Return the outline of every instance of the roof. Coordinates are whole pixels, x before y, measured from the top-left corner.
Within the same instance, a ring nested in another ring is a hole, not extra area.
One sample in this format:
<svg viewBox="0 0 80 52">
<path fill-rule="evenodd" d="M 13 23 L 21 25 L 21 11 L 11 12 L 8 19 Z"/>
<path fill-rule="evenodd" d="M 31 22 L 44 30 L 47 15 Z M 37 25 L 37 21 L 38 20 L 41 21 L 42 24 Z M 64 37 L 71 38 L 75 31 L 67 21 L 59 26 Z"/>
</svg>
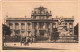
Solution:
<svg viewBox="0 0 80 52">
<path fill-rule="evenodd" d="M 46 19 L 38 19 L 26 18 L 6 18 L 6 20 L 58 20 L 60 18 L 56 18 Z M 62 18 L 65 20 L 75 20 L 72 18 Z"/>
</svg>

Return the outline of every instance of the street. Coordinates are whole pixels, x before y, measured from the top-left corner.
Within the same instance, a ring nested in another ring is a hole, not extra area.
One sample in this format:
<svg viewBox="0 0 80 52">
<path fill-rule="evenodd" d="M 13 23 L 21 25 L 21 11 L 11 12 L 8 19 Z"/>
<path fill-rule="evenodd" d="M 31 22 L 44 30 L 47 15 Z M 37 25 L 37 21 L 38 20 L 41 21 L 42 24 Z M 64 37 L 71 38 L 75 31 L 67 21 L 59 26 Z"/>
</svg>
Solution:
<svg viewBox="0 0 80 52">
<path fill-rule="evenodd" d="M 3 50 L 78 50 L 78 48 L 79 44 L 77 43 L 33 43 L 28 45 L 30 46 L 26 45 L 22 45 L 21 47 L 21 44 L 17 42 L 18 43 L 6 43 L 6 44 L 3 48 Z"/>
</svg>

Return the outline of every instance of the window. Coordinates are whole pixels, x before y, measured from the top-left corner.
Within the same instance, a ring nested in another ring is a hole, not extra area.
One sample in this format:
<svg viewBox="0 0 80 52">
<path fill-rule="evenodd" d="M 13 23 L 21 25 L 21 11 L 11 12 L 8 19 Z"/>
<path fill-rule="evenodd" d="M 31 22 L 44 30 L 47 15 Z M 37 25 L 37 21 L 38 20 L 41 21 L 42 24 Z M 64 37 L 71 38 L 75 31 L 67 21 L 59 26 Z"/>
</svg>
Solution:
<svg viewBox="0 0 80 52">
<path fill-rule="evenodd" d="M 36 19 L 36 16 L 34 16 L 34 19 Z"/>
<path fill-rule="evenodd" d="M 47 19 L 49 19 L 49 16 L 47 16 Z"/>
<path fill-rule="evenodd" d="M 69 25 L 70 29 L 72 29 L 73 25 L 71 22 Z"/>
<path fill-rule="evenodd" d="M 67 23 L 64 24 L 67 25 Z"/>
<path fill-rule="evenodd" d="M 46 28 L 50 28 L 50 23 L 48 21 L 46 24 Z"/>
<path fill-rule="evenodd" d="M 38 28 L 37 27 L 37 23 L 35 21 L 34 23 L 34 29 Z"/>
<path fill-rule="evenodd" d="M 31 32 L 29 30 L 28 32 L 28 36 L 31 36 Z"/>
<path fill-rule="evenodd" d="M 53 28 L 56 28 L 56 23 L 53 23 Z"/>
<path fill-rule="evenodd" d="M 18 30 L 19 28 L 19 24 L 17 23 L 15 23 L 15 29 Z"/>
<path fill-rule="evenodd" d="M 23 23 L 21 23 L 21 29 L 24 30 L 25 28 L 25 24 Z"/>
<path fill-rule="evenodd" d="M 43 29 L 44 23 L 40 22 L 39 25 L 40 23 L 40 29 Z"/>
<path fill-rule="evenodd" d="M 10 23 L 9 24 L 10 29 L 13 29 L 13 25 L 14 24 Z"/>
<path fill-rule="evenodd" d="M 39 31 L 41 36 L 44 36 L 45 30 L 41 30 Z"/>
<path fill-rule="evenodd" d="M 31 26 L 30 28 L 31 23 L 28 23 L 28 30 L 30 30 Z"/>
<path fill-rule="evenodd" d="M 16 35 L 17 34 L 20 34 L 20 30 L 15 30 Z"/>
<path fill-rule="evenodd" d="M 62 27 L 67 31 L 68 31 L 67 26 Z"/>
</svg>

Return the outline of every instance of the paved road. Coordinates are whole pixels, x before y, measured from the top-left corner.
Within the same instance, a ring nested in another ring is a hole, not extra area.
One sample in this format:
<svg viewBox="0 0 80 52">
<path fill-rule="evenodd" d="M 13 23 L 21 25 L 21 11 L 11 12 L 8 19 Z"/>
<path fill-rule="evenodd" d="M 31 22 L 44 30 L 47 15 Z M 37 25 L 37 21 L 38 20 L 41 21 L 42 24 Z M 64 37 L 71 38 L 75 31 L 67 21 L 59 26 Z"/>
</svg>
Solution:
<svg viewBox="0 0 80 52">
<path fill-rule="evenodd" d="M 28 45 L 30 46 L 25 45 L 27 46 L 23 45 L 22 44 L 22 47 L 20 43 L 6 43 L 4 49 L 5 50 L 78 50 L 79 48 L 79 44 L 77 43 L 34 43 Z"/>
</svg>

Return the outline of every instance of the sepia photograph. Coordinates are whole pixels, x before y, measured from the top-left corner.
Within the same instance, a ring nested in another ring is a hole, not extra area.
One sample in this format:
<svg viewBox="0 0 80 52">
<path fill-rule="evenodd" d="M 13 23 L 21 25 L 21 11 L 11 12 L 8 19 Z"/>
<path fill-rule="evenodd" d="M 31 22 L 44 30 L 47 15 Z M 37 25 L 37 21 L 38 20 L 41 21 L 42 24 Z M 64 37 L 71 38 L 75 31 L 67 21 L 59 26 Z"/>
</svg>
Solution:
<svg viewBox="0 0 80 52">
<path fill-rule="evenodd" d="M 2 50 L 78 50 L 79 48 L 79 25 L 78 8 L 78 2 L 76 1 L 74 2 L 2 2 Z"/>
</svg>

